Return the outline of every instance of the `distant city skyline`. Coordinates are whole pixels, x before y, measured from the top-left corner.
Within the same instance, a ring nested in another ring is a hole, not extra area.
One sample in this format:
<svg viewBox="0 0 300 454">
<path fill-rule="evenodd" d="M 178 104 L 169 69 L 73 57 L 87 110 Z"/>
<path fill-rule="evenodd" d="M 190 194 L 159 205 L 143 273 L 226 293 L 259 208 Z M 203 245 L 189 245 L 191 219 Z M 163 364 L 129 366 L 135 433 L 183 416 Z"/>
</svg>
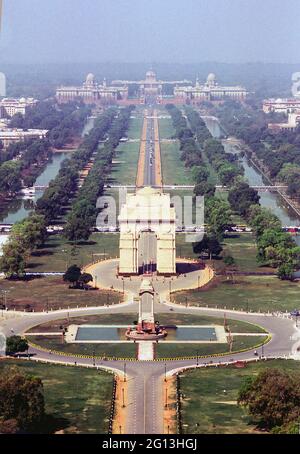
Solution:
<svg viewBox="0 0 300 454">
<path fill-rule="evenodd" d="M 3 0 L 2 30 L 0 37 L 0 62 L 20 62 L 24 63 L 53 62 L 100 62 L 104 61 L 121 62 L 159 62 L 182 63 L 186 62 L 215 61 L 232 63 L 257 62 L 300 63 L 298 48 L 298 33 L 300 22 L 300 3 L 296 0 L 289 0 L 288 5 L 279 0 L 253 0 L 249 3 L 238 0 L 166 0 L 103 0 L 99 2 L 95 0 L 53 0 L 49 1 L 31 0 Z"/>
</svg>

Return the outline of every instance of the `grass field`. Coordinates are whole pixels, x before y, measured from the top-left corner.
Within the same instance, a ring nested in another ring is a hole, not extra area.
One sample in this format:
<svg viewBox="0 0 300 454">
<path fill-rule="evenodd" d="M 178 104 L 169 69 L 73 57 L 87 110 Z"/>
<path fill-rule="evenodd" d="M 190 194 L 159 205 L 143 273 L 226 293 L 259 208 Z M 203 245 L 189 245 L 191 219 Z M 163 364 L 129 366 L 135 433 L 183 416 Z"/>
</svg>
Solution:
<svg viewBox="0 0 300 454">
<path fill-rule="evenodd" d="M 237 309 L 257 311 L 289 311 L 299 307 L 299 302 L 300 282 L 281 281 L 275 276 L 235 276 L 234 280 L 223 278 L 217 278 L 216 283 L 210 288 L 198 291 L 179 292 L 171 296 L 176 302 L 184 304 L 187 298 L 188 302 L 194 305 L 233 309 Z"/>
<path fill-rule="evenodd" d="M 137 169 L 137 164 L 139 155 L 140 143 L 138 142 L 128 142 L 120 144 L 117 150 L 115 161 L 117 161 L 113 165 L 109 180 L 113 184 L 121 184 L 128 185 L 135 184 Z"/>
<path fill-rule="evenodd" d="M 28 281 L 0 280 L 0 290 L 7 290 L 7 306 L 11 309 L 23 310 L 30 307 L 36 311 L 40 311 L 50 309 L 70 308 L 88 306 L 101 306 L 106 304 L 117 303 L 123 299 L 123 294 L 112 291 L 90 289 L 89 291 L 69 289 L 67 284 L 63 282 L 62 277 L 57 276 L 53 277 L 46 277 L 36 278 Z"/>
<path fill-rule="evenodd" d="M 162 142 L 161 145 L 162 169 L 163 179 L 164 184 L 168 185 L 169 184 L 188 184 L 192 184 L 192 178 L 189 169 L 185 168 L 184 163 L 180 158 L 180 154 L 179 143 L 177 142 L 166 143 Z"/>
<path fill-rule="evenodd" d="M 140 140 L 143 122 L 143 110 L 136 109 L 132 114 L 135 118 L 130 119 L 130 125 L 127 136 L 129 138 L 127 139 L 136 140 L 136 139 Z"/>
<path fill-rule="evenodd" d="M 31 336 L 27 339 L 35 344 L 39 345 L 50 350 L 61 351 L 65 353 L 72 354 L 86 355 L 91 356 L 105 357 L 136 358 L 136 346 L 133 342 L 113 344 L 106 343 L 100 344 L 84 344 L 86 343 L 78 344 L 71 344 L 63 343 L 61 337 L 57 336 Z"/>
<path fill-rule="evenodd" d="M 175 130 L 172 124 L 172 122 L 171 118 L 160 118 L 159 121 L 159 132 L 160 138 L 161 140 L 166 139 L 171 139 L 175 134 Z M 167 115 L 167 111 L 165 111 L 161 113 Z"/>
<path fill-rule="evenodd" d="M 183 425 L 184 433 L 191 434 L 197 433 L 220 434 L 229 434 L 256 433 L 255 427 L 251 422 L 245 411 L 236 404 L 239 389 L 244 378 L 248 376 L 256 375 L 263 369 L 277 367 L 289 371 L 300 371 L 300 366 L 298 361 L 277 360 L 275 361 L 261 362 L 247 365 L 245 369 L 238 369 L 231 367 L 217 369 L 213 368 L 200 369 L 188 372 L 182 375 L 180 379 L 181 386 L 181 390 L 184 396 L 182 403 L 182 407 Z"/>
<path fill-rule="evenodd" d="M 240 271 L 255 272 L 275 272 L 275 270 L 269 267 L 264 267 L 259 265 L 256 259 L 257 249 L 256 245 L 255 240 L 252 234 L 243 233 L 239 235 L 232 235 L 228 237 L 224 238 L 222 245 L 223 249 L 223 255 L 230 255 L 234 258 L 235 262 L 235 268 Z"/>
<path fill-rule="evenodd" d="M 76 245 L 69 242 L 61 235 L 54 235 L 49 237 L 46 244 L 40 249 L 33 253 L 28 262 L 28 271 L 37 272 L 65 272 L 68 266 L 75 264 L 82 267 L 98 259 L 116 257 L 119 253 L 119 235 L 112 233 L 97 233 L 91 235 L 90 240 L 86 242 L 81 242 Z"/>
<path fill-rule="evenodd" d="M 136 179 L 137 167 L 140 145 L 140 141 L 143 122 L 143 117 L 139 111 L 132 113 L 135 117 L 130 120 L 130 126 L 128 132 L 128 138 L 131 140 L 138 140 L 138 142 L 130 142 L 122 143 L 117 147 L 115 161 L 113 165 L 109 180 L 113 184 L 134 184 Z"/>
<path fill-rule="evenodd" d="M 157 345 L 156 350 L 156 358 L 169 358 L 185 356 L 194 356 L 199 355 L 199 356 L 223 353 L 227 353 L 230 354 L 228 344 L 194 344 L 192 343 L 188 344 L 182 343 L 174 344 L 170 344 L 161 342 Z M 239 336 L 234 339 L 231 354 L 242 349 L 249 349 L 253 348 L 258 345 L 262 344 L 266 338 L 266 336 Z"/>
<path fill-rule="evenodd" d="M 80 368 L 67 367 L 48 364 L 40 364 L 29 361 L 0 360 L 0 374 L 5 366 L 14 366 L 28 374 L 40 377 L 43 382 L 47 417 L 43 433 L 90 434 L 103 434 L 107 433 L 108 427 L 108 421 L 112 394 L 113 376 L 105 372 Z"/>
</svg>

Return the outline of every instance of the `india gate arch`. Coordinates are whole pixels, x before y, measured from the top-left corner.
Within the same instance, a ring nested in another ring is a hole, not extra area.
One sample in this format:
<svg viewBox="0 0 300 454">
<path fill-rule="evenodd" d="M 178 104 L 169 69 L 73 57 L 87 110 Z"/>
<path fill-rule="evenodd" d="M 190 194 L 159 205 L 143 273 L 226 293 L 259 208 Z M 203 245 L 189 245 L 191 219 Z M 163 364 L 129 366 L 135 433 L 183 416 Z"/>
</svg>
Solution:
<svg viewBox="0 0 300 454">
<path fill-rule="evenodd" d="M 119 217 L 120 235 L 120 258 L 118 271 L 120 275 L 138 275 L 140 271 L 139 250 L 141 246 L 140 239 L 141 235 L 146 232 L 154 233 L 156 238 L 156 270 L 159 275 L 172 275 L 176 273 L 176 247 L 175 243 L 176 227 L 176 218 L 175 209 L 170 200 L 170 194 L 165 194 L 159 189 L 151 187 L 145 187 L 134 192 L 126 195 L 126 202 L 121 208 Z"/>
</svg>

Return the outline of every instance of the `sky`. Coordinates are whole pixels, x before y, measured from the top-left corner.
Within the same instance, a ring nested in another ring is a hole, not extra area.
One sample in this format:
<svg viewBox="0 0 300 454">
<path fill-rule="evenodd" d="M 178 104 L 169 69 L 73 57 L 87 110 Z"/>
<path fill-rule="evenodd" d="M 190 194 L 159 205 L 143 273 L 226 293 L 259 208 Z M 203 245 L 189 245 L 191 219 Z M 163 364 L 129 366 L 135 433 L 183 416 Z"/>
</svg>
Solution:
<svg viewBox="0 0 300 454">
<path fill-rule="evenodd" d="M 299 43 L 300 39 L 300 0 L 294 0 L 202 0 L 3 0 L 2 27 L 0 38 L 0 62 L 44 63 L 101 62 L 141 62 L 194 63 L 208 61 L 231 63 L 258 62 L 300 63 Z"/>
</svg>

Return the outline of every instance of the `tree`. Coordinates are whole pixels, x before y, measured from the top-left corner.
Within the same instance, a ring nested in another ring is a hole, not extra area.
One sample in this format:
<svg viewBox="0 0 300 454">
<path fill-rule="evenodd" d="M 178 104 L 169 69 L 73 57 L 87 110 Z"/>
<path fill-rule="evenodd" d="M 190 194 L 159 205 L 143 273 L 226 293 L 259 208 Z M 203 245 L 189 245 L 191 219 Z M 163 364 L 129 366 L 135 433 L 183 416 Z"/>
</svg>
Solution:
<svg viewBox="0 0 300 454">
<path fill-rule="evenodd" d="M 68 218 L 66 226 L 64 230 L 64 235 L 69 241 L 73 241 L 88 240 L 91 234 L 91 230 L 90 225 L 88 218 L 84 218 L 80 217 L 75 213 L 72 212 Z"/>
<path fill-rule="evenodd" d="M 14 194 L 21 190 L 22 185 L 21 183 L 20 168 L 20 163 L 17 161 L 7 161 L 0 166 L 0 192 L 11 194 Z"/>
<path fill-rule="evenodd" d="M 216 236 L 214 235 L 209 235 L 205 234 L 202 240 L 199 242 L 193 244 L 193 249 L 194 253 L 199 254 L 203 252 L 209 254 L 211 260 L 212 256 L 218 256 L 222 251 L 222 247 L 219 242 Z"/>
<path fill-rule="evenodd" d="M 238 399 L 238 404 L 247 408 L 250 414 L 269 429 L 286 424 L 299 418 L 300 412 L 300 374 L 289 374 L 278 369 L 268 369 L 259 373 L 258 377 L 251 378 L 244 382 L 239 392 Z"/>
<path fill-rule="evenodd" d="M 34 377 L 20 372 L 18 368 L 14 367 L 4 369 L 0 376 L 0 409 L 1 419 L 0 426 L 16 430 L 19 428 L 27 431 L 36 429 L 44 417 L 45 407 L 42 382 L 40 378 Z"/>
<path fill-rule="evenodd" d="M 196 184 L 194 188 L 194 192 L 196 196 L 198 196 L 213 197 L 215 194 L 215 185 L 214 185 L 211 183 L 205 181 L 201 181 L 201 182 Z"/>
<path fill-rule="evenodd" d="M 226 229 L 231 222 L 231 217 L 232 213 L 230 207 L 227 202 L 216 197 L 210 197 L 205 204 L 205 221 L 208 226 L 208 233 L 214 235 L 221 241 L 224 233 Z"/>
<path fill-rule="evenodd" d="M 272 213 L 270 209 L 263 208 L 257 204 L 251 205 L 248 211 L 247 215 L 247 219 L 257 239 L 263 234 L 266 229 L 281 229 L 281 222 L 277 216 Z"/>
<path fill-rule="evenodd" d="M 3 246 L 3 254 L 0 260 L 0 270 L 4 273 L 6 277 L 11 277 L 15 275 L 19 277 L 25 275 L 25 259 L 29 252 L 28 250 L 24 250 L 23 246 L 17 242 L 13 240 L 14 241 L 10 241 Z"/>
<path fill-rule="evenodd" d="M 0 434 L 4 434 L 8 435 L 13 434 L 17 434 L 20 430 L 20 428 L 16 419 L 11 419 L 5 420 L 4 418 L 0 417 Z"/>
<path fill-rule="evenodd" d="M 7 338 L 6 345 L 6 354 L 9 355 L 13 355 L 17 353 L 22 353 L 28 350 L 29 347 L 26 339 L 19 336 L 11 336 Z"/>
<path fill-rule="evenodd" d="M 294 270 L 295 272 L 293 265 L 290 263 L 282 263 L 278 268 L 277 274 L 280 279 L 283 280 L 288 280 L 292 281 L 294 278 Z"/>
<path fill-rule="evenodd" d="M 82 283 L 83 286 L 87 286 L 87 284 L 93 281 L 93 276 L 91 274 L 87 273 L 82 273 L 79 279 L 79 282 Z"/>
<path fill-rule="evenodd" d="M 260 198 L 256 190 L 250 187 L 246 182 L 240 182 L 234 186 L 230 191 L 228 196 L 228 200 L 233 210 L 240 214 L 240 215 L 245 216 L 247 212 L 251 205 L 258 204 Z"/>
<path fill-rule="evenodd" d="M 63 277 L 63 280 L 72 284 L 73 288 L 77 287 L 78 285 L 79 280 L 81 276 L 81 270 L 77 265 L 73 265 L 69 267 Z"/>
</svg>

